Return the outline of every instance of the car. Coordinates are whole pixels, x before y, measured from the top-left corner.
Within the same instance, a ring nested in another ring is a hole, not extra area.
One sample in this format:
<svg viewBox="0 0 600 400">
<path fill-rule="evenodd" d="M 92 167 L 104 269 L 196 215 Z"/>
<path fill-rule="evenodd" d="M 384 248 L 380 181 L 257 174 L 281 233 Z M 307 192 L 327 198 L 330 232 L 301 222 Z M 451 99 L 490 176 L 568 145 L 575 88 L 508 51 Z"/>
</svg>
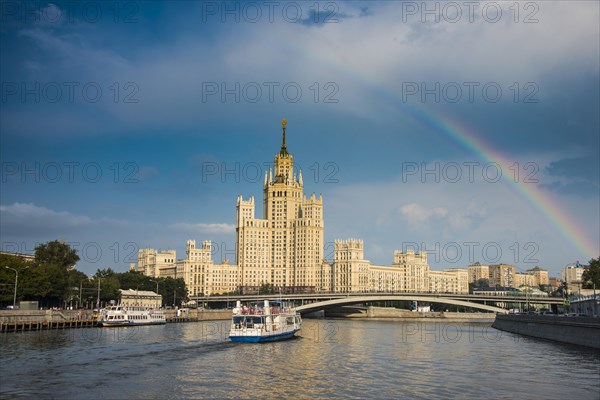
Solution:
<svg viewBox="0 0 600 400">
<path fill-rule="evenodd" d="M 557 315 L 552 312 L 550 311 L 545 311 L 541 314 L 544 316 L 554 316 Z"/>
<path fill-rule="evenodd" d="M 8 310 L 18 310 L 19 308 L 19 306 L 16 306 L 10 305 L 5 308 Z"/>
</svg>

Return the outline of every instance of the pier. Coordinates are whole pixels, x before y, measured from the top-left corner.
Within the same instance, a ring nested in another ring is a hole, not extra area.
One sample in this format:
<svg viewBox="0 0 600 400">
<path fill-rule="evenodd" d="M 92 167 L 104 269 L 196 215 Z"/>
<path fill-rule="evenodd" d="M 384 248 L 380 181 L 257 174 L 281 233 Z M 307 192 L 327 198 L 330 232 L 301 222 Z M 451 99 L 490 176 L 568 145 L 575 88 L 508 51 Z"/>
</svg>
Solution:
<svg viewBox="0 0 600 400">
<path fill-rule="evenodd" d="M 7 333 L 65 329 L 69 329 L 90 328 L 99 327 L 96 318 L 93 318 L 92 313 L 79 310 L 63 310 L 59 311 L 55 310 L 2 310 L 0 313 L 0 333 Z M 190 310 L 184 315 L 177 315 L 176 310 L 165 310 L 166 318 L 167 323 L 181 323 L 220 320 L 227 320 L 231 318 L 231 310 Z"/>
<path fill-rule="evenodd" d="M 86 319 L 84 320 L 49 321 L 26 321 L 4 322 L 0 322 L 0 333 L 17 332 L 34 331 L 58 329 L 64 329 L 85 328 L 98 327 L 96 319 Z"/>
</svg>

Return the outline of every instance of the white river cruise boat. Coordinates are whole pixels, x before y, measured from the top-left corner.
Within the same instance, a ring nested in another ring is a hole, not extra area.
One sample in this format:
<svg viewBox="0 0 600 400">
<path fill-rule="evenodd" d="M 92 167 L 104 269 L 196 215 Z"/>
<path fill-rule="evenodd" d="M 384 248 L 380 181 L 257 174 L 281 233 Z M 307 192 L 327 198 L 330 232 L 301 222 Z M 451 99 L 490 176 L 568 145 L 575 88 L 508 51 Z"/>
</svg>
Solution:
<svg viewBox="0 0 600 400">
<path fill-rule="evenodd" d="M 102 326 L 124 326 L 143 325 L 166 324 L 166 320 L 164 312 L 161 310 L 155 310 L 141 306 L 125 306 L 118 305 L 108 307 L 102 310 L 98 319 L 98 323 Z"/>
<path fill-rule="evenodd" d="M 286 307 L 282 302 L 274 302 L 271 306 L 268 300 L 264 300 L 263 307 L 256 306 L 248 307 L 242 306 L 239 300 L 233 310 L 232 324 L 229 335 L 229 339 L 234 342 L 265 342 L 278 341 L 292 338 L 301 328 L 302 323 L 300 314 L 292 307 Z"/>
</svg>

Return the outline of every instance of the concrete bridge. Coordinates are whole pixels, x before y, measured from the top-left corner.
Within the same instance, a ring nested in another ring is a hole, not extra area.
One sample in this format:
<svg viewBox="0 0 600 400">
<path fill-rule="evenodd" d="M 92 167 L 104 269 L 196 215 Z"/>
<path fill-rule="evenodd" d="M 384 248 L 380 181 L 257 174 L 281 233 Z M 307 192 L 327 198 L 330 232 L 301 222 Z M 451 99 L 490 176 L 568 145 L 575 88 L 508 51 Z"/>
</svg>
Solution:
<svg viewBox="0 0 600 400">
<path fill-rule="evenodd" d="M 425 302 L 456 305 L 471 308 L 492 312 L 507 313 L 507 309 L 489 305 L 474 303 L 462 300 L 416 296 L 381 295 L 379 296 L 364 296 L 366 297 L 354 296 L 316 302 L 303 305 L 296 308 L 299 313 L 309 313 L 317 311 L 349 305 L 371 302 L 400 301 L 410 301 Z"/>
<path fill-rule="evenodd" d="M 505 313 L 515 305 L 535 304 L 556 305 L 563 304 L 563 298 L 544 297 L 506 296 L 461 294 L 417 293 L 324 293 L 319 294 L 246 295 L 228 296 L 213 296 L 191 297 L 199 303 L 197 304 L 224 303 L 228 304 L 240 299 L 243 303 L 264 300 L 280 300 L 293 301 L 300 306 L 296 307 L 300 313 L 308 313 L 347 305 L 393 301 L 412 301 L 454 305 L 491 312 Z"/>
</svg>

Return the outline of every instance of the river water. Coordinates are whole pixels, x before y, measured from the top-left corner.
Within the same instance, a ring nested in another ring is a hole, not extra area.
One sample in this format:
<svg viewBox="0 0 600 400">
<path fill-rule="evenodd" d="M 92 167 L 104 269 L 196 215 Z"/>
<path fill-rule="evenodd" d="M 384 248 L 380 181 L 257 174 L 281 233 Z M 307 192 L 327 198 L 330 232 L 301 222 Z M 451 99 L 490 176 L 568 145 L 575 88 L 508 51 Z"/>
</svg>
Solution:
<svg viewBox="0 0 600 400">
<path fill-rule="evenodd" d="M 110 399 L 223 398 L 337 398 L 502 399 L 600 399 L 600 352 L 587 348 L 528 338 L 495 330 L 488 324 L 428 322 L 421 323 L 363 320 L 305 320 L 301 337 L 290 341 L 264 344 L 231 343 L 227 341 L 228 321 L 219 321 L 127 328 L 105 328 L 1 334 L 0 398 Z"/>
</svg>

